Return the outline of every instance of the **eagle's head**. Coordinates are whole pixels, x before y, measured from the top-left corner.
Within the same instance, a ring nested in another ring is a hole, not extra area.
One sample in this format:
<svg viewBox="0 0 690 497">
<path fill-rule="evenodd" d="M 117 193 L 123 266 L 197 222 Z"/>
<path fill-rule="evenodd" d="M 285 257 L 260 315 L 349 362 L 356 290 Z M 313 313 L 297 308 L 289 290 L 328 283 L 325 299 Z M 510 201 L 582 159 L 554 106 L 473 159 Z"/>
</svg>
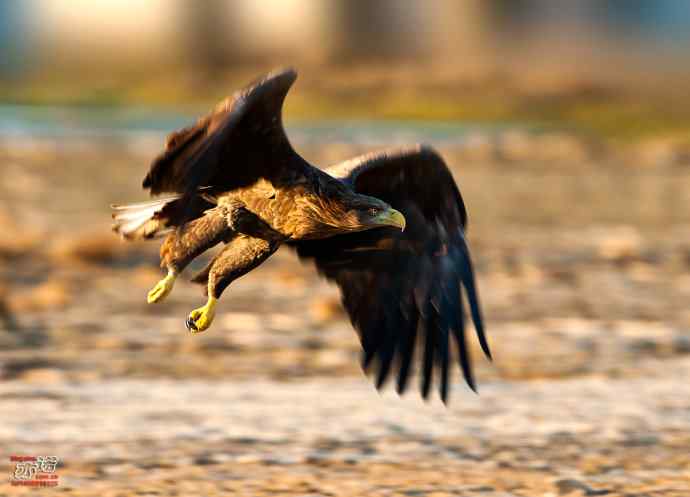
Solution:
<svg viewBox="0 0 690 497">
<path fill-rule="evenodd" d="M 328 231 L 345 232 L 353 232 L 388 226 L 405 229 L 406 221 L 402 213 L 395 209 L 385 202 L 377 198 L 350 191 L 326 198 L 319 198 L 312 206 L 312 219 Z"/>
<path fill-rule="evenodd" d="M 343 220 L 345 225 L 357 231 L 386 226 L 397 227 L 404 231 L 406 224 L 406 220 L 402 213 L 395 209 L 385 202 L 377 198 L 359 194 L 355 194 L 346 204 L 350 208 L 345 212 Z"/>
</svg>

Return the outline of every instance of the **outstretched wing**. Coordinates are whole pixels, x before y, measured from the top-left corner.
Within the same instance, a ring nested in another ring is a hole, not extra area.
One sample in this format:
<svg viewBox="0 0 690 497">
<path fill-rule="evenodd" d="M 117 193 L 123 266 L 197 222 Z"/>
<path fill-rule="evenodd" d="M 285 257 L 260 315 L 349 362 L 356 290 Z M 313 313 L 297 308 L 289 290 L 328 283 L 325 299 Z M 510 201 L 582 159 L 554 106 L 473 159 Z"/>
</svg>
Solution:
<svg viewBox="0 0 690 497">
<path fill-rule="evenodd" d="M 290 145 L 283 128 L 281 110 L 285 96 L 297 77 L 295 70 L 288 69 L 272 73 L 223 101 L 209 114 L 199 119 L 196 124 L 172 133 L 167 138 L 165 151 L 155 158 L 142 186 L 151 190 L 151 195 L 166 192 L 179 193 L 188 196 L 204 186 L 227 190 L 252 184 L 261 177 L 270 178 L 281 173 L 280 169 L 295 164 L 294 158 L 298 158 Z"/>
<path fill-rule="evenodd" d="M 405 391 L 418 342 L 421 356 L 421 392 L 425 399 L 429 393 L 435 368 L 438 372 L 441 398 L 447 401 L 451 335 L 456 346 L 460 367 L 469 386 L 475 390 L 468 347 L 465 340 L 462 292 L 466 296 L 482 350 L 490 358 L 489 347 L 485 336 L 470 255 L 464 234 L 467 218 L 463 200 L 449 170 L 439 155 L 429 146 L 372 154 L 345 162 L 326 171 L 350 184 L 357 192 L 382 199 L 404 214 L 408 223 L 405 232 L 392 228 L 380 228 L 318 240 L 302 241 L 295 244 L 300 257 L 313 259 L 319 272 L 339 284 L 344 305 L 359 335 L 364 351 L 363 365 L 366 371 L 375 363 L 377 388 L 381 387 L 392 369 L 397 369 L 397 389 L 400 394 Z"/>
</svg>

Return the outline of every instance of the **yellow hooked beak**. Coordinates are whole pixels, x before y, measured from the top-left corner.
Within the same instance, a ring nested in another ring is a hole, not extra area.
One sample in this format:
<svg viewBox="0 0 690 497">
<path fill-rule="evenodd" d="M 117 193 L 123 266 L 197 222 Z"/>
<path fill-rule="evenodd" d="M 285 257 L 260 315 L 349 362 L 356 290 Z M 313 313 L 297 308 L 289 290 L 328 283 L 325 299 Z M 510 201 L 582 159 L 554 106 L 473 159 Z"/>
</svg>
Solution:
<svg viewBox="0 0 690 497">
<path fill-rule="evenodd" d="M 394 209 L 391 208 L 386 210 L 380 214 L 376 217 L 376 222 L 383 226 L 390 226 L 397 227 L 404 231 L 406 224 L 406 220 L 402 213 Z"/>
</svg>

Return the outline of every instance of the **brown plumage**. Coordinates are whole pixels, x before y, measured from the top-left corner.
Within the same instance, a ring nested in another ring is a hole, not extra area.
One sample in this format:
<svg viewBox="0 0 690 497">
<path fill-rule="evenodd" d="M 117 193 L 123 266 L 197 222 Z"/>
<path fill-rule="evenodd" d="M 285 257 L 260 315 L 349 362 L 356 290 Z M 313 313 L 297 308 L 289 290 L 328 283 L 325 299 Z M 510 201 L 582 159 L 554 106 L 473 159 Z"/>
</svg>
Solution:
<svg viewBox="0 0 690 497">
<path fill-rule="evenodd" d="M 142 184 L 153 194 L 173 194 L 152 202 L 116 208 L 114 229 L 127 239 L 167 236 L 161 248 L 161 262 L 169 273 L 149 294 L 149 302 L 158 302 L 171 291 L 174 279 L 196 256 L 222 241 L 226 246 L 193 280 L 206 285 L 209 302 L 189 315 L 187 326 L 193 332 L 205 330 L 213 320 L 216 300 L 231 282 L 262 263 L 283 244 L 293 247 L 301 258 L 313 260 L 320 273 L 340 286 L 343 302 L 364 348 L 364 368 L 376 367 L 376 385 L 380 388 L 393 369 L 397 369 L 397 389 L 401 394 L 406 388 L 416 348 L 421 349 L 421 393 L 427 398 L 435 368 L 438 372 L 441 398 L 447 400 L 452 336 L 464 377 L 474 390 L 468 348 L 465 342 L 462 292 L 466 295 L 482 349 L 491 357 L 484 333 L 470 256 L 464 234 L 467 216 L 461 195 L 444 161 L 432 148 L 423 146 L 366 155 L 322 171 L 310 165 L 292 149 L 284 131 L 281 116 L 282 103 L 297 74 L 292 69 L 271 74 L 229 98 L 194 125 L 169 135 L 165 150 L 154 161 Z"/>
</svg>

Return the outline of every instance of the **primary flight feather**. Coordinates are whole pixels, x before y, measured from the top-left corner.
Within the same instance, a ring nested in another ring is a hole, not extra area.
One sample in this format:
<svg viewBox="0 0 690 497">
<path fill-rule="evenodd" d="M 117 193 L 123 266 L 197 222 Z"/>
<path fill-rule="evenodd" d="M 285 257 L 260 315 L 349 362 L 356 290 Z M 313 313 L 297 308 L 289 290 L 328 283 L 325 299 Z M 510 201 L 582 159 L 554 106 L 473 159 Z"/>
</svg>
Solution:
<svg viewBox="0 0 690 497">
<path fill-rule="evenodd" d="M 159 302 L 171 292 L 175 279 L 195 257 L 221 242 L 226 245 L 193 280 L 206 286 L 208 303 L 190 313 L 185 324 L 194 333 L 206 330 L 213 321 L 218 299 L 230 283 L 260 265 L 284 243 L 296 250 L 300 258 L 312 260 L 320 273 L 339 286 L 343 302 L 364 349 L 363 367 L 374 372 L 378 389 L 394 371 L 399 394 L 405 391 L 417 354 L 421 363 L 421 394 L 426 398 L 437 373 L 440 396 L 446 402 L 453 354 L 470 388 L 475 389 L 464 325 L 463 298 L 465 294 L 482 350 L 490 358 L 465 231 L 467 216 L 461 194 L 442 158 L 428 145 L 368 154 L 322 170 L 307 163 L 290 145 L 282 125 L 281 110 L 284 99 L 297 74 L 290 69 L 272 73 L 219 104 L 210 114 L 168 137 L 165 149 L 154 161 L 142 184 L 154 195 L 167 195 L 151 202 L 114 207 L 114 230 L 127 239 L 147 239 L 167 235 L 161 247 L 161 265 L 168 273 L 148 294 L 149 303 Z"/>
</svg>

